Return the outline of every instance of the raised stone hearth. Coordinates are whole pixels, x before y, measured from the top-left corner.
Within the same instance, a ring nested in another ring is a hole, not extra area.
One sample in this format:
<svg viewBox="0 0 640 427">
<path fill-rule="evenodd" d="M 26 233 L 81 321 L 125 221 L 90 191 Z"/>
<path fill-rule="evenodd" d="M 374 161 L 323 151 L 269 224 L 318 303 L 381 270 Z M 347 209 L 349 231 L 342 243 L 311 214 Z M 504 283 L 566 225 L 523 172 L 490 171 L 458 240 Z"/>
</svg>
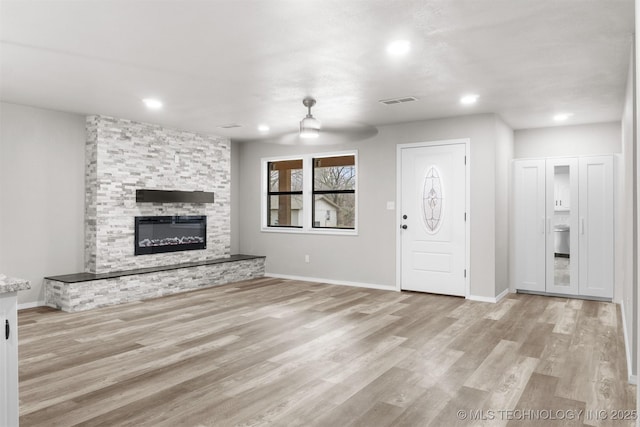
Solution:
<svg viewBox="0 0 640 427">
<path fill-rule="evenodd" d="M 230 142 L 227 138 L 166 128 L 156 125 L 103 116 L 87 116 L 85 226 L 85 272 L 44 278 L 45 302 L 48 306 L 70 312 L 79 311 L 151 298 L 264 276 L 265 257 L 230 254 Z M 179 251 L 135 251 L 136 217 L 195 218 L 200 218 L 202 234 L 196 244 Z M 206 200 L 192 197 L 160 202 L 138 200 L 137 189 L 207 194 Z"/>
<path fill-rule="evenodd" d="M 242 255 L 234 255 L 229 258 L 186 264 L 100 274 L 82 273 L 60 276 L 48 277 L 44 279 L 45 295 L 45 302 L 47 306 L 69 312 L 82 311 L 117 304 L 147 299 L 249 279 L 263 276 L 265 258 Z"/>
</svg>

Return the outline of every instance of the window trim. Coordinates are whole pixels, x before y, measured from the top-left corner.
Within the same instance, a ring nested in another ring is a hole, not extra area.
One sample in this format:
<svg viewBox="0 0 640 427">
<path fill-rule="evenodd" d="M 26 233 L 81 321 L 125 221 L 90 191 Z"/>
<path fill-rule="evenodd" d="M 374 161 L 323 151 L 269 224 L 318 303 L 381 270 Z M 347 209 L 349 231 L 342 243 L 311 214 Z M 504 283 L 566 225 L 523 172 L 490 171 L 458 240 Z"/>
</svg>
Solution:
<svg viewBox="0 0 640 427">
<path fill-rule="evenodd" d="M 265 227 L 271 228 L 285 228 L 298 229 L 303 228 L 303 225 L 269 225 L 269 217 L 271 209 L 271 196 L 287 195 L 290 196 L 298 195 L 303 196 L 304 194 L 304 187 L 302 190 L 290 191 L 270 191 L 270 177 L 271 171 L 269 167 L 270 163 L 276 163 L 279 161 L 266 161 L 266 175 L 262 179 L 266 180 L 267 186 L 266 204 L 267 204 L 266 210 L 267 214 Z M 303 186 L 304 184 L 304 160 L 301 158 L 297 158 L 288 160 L 302 160 L 303 180 Z M 303 208 L 304 206 L 304 200 L 303 202 Z"/>
<path fill-rule="evenodd" d="M 357 191 L 356 193 L 358 179 L 357 168 L 357 158 L 355 154 L 353 154 L 354 160 L 354 167 L 356 180 L 355 182 L 354 189 L 350 190 L 315 190 L 315 171 L 316 167 L 315 160 L 318 159 L 334 157 L 342 157 L 337 155 L 329 156 L 312 156 L 311 161 L 311 203 L 312 201 L 311 210 L 311 227 L 315 230 L 355 230 L 357 221 Z M 315 206 L 316 204 L 315 195 L 324 195 L 326 194 L 354 194 L 356 209 L 354 220 L 354 227 L 316 227 L 314 222 L 315 218 Z M 351 156 L 351 153 L 343 156 Z"/>
<path fill-rule="evenodd" d="M 359 178 L 358 155 L 358 150 L 346 150 L 331 152 L 302 154 L 261 158 L 261 201 L 260 205 L 261 213 L 261 232 L 300 234 L 333 235 L 358 236 L 359 209 L 358 196 Z M 339 228 L 314 228 L 312 223 L 313 217 L 313 159 L 343 156 L 352 155 L 354 156 L 356 180 L 355 185 L 355 208 L 356 210 L 353 229 Z M 282 226 L 268 226 L 268 219 L 269 212 L 268 199 L 269 182 L 267 178 L 268 174 L 268 163 L 273 162 L 291 160 L 299 160 L 300 158 L 303 162 L 303 218 L 302 227 Z"/>
</svg>

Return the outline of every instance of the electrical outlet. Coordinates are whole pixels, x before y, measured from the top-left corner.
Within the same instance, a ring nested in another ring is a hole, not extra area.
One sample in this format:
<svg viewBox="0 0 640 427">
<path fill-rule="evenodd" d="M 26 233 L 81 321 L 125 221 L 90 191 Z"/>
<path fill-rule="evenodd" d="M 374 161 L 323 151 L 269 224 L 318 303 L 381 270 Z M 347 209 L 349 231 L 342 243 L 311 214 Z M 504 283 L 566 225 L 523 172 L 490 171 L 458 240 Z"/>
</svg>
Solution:
<svg viewBox="0 0 640 427">
<path fill-rule="evenodd" d="M 307 253 L 307 255 L 305 255 L 305 263 L 309 263 L 310 261 L 310 257 Z"/>
</svg>

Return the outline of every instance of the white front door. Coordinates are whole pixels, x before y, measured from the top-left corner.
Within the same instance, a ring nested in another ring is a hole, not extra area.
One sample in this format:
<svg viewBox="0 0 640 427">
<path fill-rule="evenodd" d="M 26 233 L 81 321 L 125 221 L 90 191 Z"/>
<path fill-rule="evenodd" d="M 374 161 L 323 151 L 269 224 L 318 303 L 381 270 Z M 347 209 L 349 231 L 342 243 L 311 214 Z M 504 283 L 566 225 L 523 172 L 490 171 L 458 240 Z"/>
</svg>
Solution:
<svg viewBox="0 0 640 427">
<path fill-rule="evenodd" d="M 401 289 L 451 295 L 465 296 L 466 285 L 466 163 L 466 145 L 462 143 L 409 147 L 401 147 L 400 181 L 400 206 L 401 226 L 400 279 Z"/>
</svg>

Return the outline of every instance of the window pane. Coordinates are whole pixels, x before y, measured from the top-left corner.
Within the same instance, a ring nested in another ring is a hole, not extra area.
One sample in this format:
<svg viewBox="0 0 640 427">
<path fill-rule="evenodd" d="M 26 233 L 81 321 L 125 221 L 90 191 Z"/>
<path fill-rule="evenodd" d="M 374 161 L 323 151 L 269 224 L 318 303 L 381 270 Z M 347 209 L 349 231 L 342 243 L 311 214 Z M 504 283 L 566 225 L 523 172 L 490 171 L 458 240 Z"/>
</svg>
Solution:
<svg viewBox="0 0 640 427">
<path fill-rule="evenodd" d="M 354 190 L 356 178 L 355 173 L 355 156 L 346 156 L 322 158 L 318 158 L 314 159 L 314 191 L 333 190 Z"/>
<path fill-rule="evenodd" d="M 303 180 L 302 165 L 302 159 L 298 160 L 292 160 L 273 162 L 268 162 L 269 176 L 269 191 L 275 192 L 302 191 L 303 187 L 302 184 Z"/>
<path fill-rule="evenodd" d="M 314 196 L 314 211 L 313 226 L 319 228 L 355 228 L 355 194 L 344 193 L 342 194 L 327 194 Z"/>
<path fill-rule="evenodd" d="M 302 195 L 273 195 L 269 196 L 270 204 L 269 208 L 268 223 L 269 226 L 288 226 L 301 227 L 303 223 L 303 216 Z"/>
</svg>

